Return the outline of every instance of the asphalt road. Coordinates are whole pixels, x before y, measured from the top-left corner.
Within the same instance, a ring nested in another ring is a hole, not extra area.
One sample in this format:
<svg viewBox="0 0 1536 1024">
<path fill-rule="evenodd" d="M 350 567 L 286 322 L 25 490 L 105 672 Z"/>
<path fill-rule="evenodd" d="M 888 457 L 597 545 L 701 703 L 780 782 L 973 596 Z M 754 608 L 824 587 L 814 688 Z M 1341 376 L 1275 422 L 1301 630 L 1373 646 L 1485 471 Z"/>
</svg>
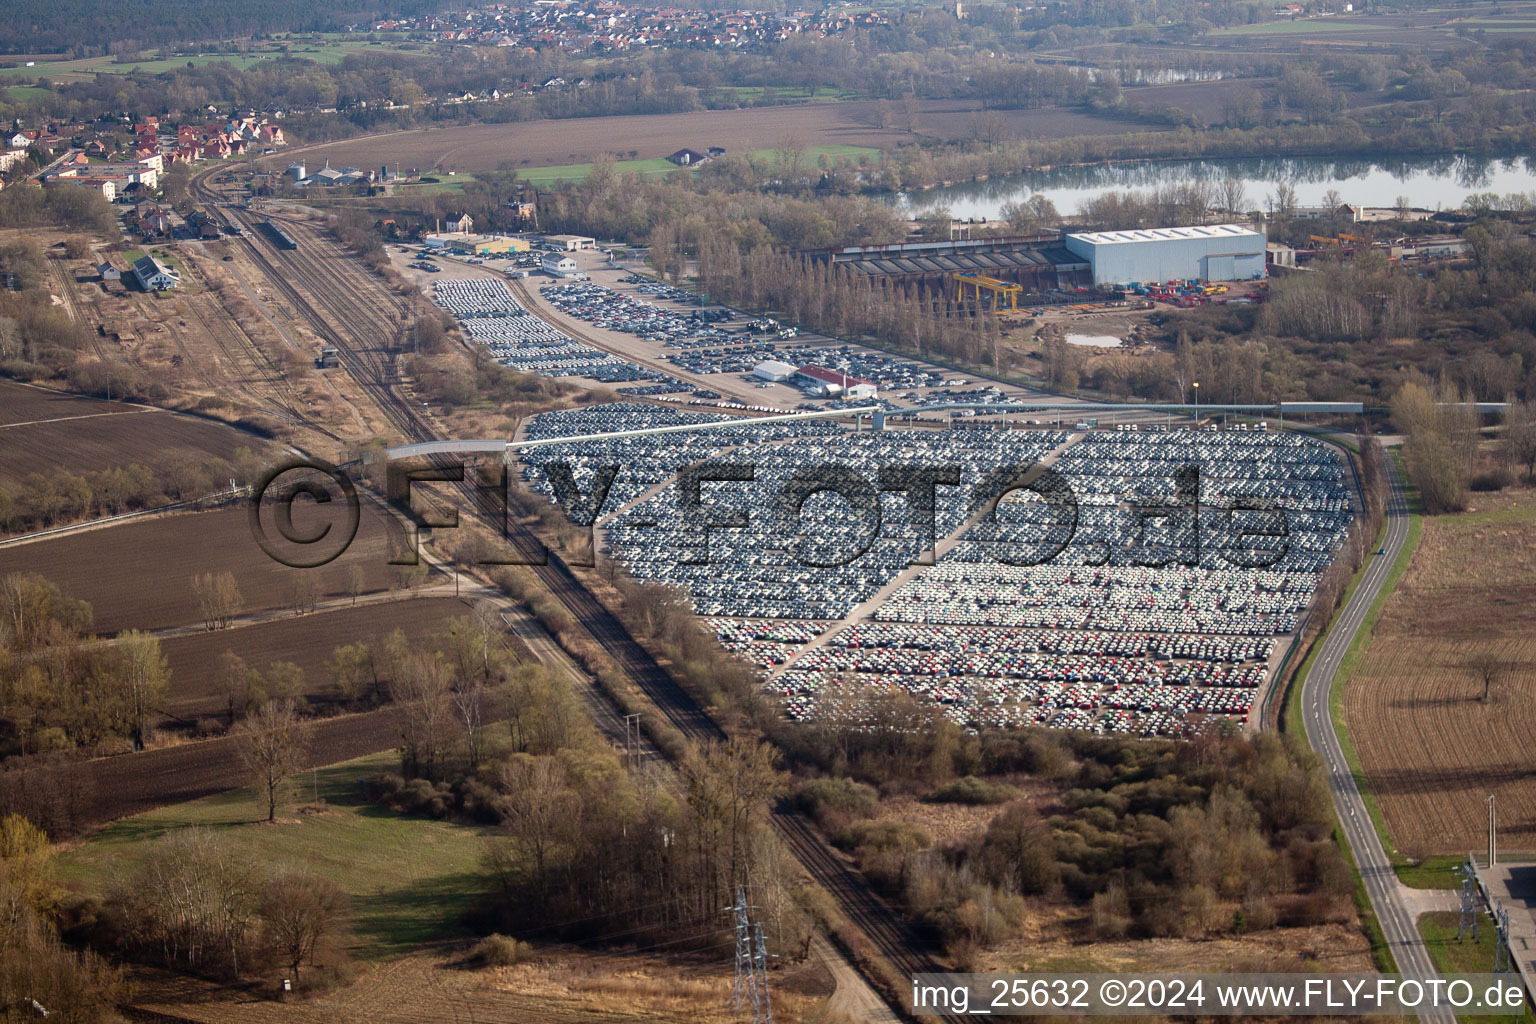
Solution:
<svg viewBox="0 0 1536 1024">
<path fill-rule="evenodd" d="M 1402 484 L 1394 461 L 1386 459 L 1391 489 L 1386 515 L 1385 554 L 1369 554 L 1371 562 L 1362 581 L 1324 641 L 1304 681 L 1301 698 L 1306 735 L 1312 747 L 1324 757 L 1336 811 L 1370 899 L 1400 973 L 1423 980 L 1438 976 L 1401 893 L 1401 886 L 1372 823 L 1341 746 L 1328 706 L 1342 659 L 1365 620 L 1407 538 L 1409 522 Z M 1443 1010 L 1422 1013 L 1419 1019 L 1437 1024 L 1454 1024 L 1454 1015 Z"/>
</svg>

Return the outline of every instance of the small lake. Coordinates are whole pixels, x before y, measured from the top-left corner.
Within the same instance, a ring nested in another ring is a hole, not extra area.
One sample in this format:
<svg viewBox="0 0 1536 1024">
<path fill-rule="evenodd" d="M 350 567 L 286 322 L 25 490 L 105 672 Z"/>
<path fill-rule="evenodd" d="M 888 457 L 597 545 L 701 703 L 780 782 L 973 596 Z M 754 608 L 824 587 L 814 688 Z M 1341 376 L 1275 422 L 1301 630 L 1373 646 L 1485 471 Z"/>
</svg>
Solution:
<svg viewBox="0 0 1536 1024">
<path fill-rule="evenodd" d="M 1399 196 L 1407 196 L 1412 206 L 1431 210 L 1459 208 L 1469 194 L 1487 192 L 1503 194 L 1536 192 L 1536 160 L 1528 158 L 1486 159 L 1451 155 L 1397 160 L 1333 160 L 1322 158 L 1268 159 L 1259 158 L 1129 162 L 1054 169 L 897 195 L 892 202 L 914 217 L 946 205 L 958 218 L 997 218 L 1005 202 L 1023 200 L 1038 192 L 1051 200 L 1062 215 L 1076 213 L 1081 202 L 1109 191 L 1146 190 L 1201 179 L 1219 182 L 1231 175 L 1244 182 L 1249 209 L 1263 209 L 1280 181 L 1294 185 L 1299 206 L 1321 206 L 1325 192 L 1337 190 L 1343 202 L 1369 206 L 1393 206 Z"/>
</svg>

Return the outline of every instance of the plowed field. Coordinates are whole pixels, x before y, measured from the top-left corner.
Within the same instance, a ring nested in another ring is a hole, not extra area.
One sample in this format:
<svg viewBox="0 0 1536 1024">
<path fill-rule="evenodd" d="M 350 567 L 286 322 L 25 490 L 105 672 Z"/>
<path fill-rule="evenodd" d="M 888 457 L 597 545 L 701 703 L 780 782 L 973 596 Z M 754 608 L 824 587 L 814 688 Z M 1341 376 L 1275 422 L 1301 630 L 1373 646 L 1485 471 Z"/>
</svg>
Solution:
<svg viewBox="0 0 1536 1024">
<path fill-rule="evenodd" d="M 217 677 L 221 653 L 231 650 L 259 671 L 275 660 L 293 662 L 304 671 L 308 698 L 323 698 L 330 694 L 332 681 L 324 665 L 337 645 L 362 641 L 377 647 L 383 638 L 399 627 L 415 642 L 446 630 L 449 618 L 469 613 L 468 604 L 450 598 L 399 601 L 316 613 L 241 628 L 174 638 L 161 643 L 171 669 L 171 697 L 162 709 L 185 720 L 214 715 L 224 710 Z"/>
<path fill-rule="evenodd" d="M 96 632 L 113 633 L 129 628 L 156 629 L 201 622 L 199 607 L 191 587 L 194 577 L 205 572 L 233 572 L 247 613 L 292 605 L 295 582 L 303 572 L 319 578 L 321 595 L 340 596 L 345 593 L 348 565 L 361 564 L 369 592 L 387 588 L 392 577 L 382 513 L 365 504 L 356 538 L 343 556 L 324 568 L 292 569 L 268 558 L 249 531 L 245 504 L 210 512 L 170 516 L 121 524 L 38 542 L 0 548 L 0 576 L 17 571 L 37 572 L 52 580 L 69 594 L 93 604 Z"/>
<path fill-rule="evenodd" d="M 1344 706 L 1350 732 L 1395 842 L 1407 855 L 1456 854 L 1480 848 L 1486 843 L 1487 796 L 1496 793 L 1500 837 L 1510 849 L 1536 849 L 1536 764 L 1531 737 L 1536 734 L 1536 550 L 1536 498 L 1528 491 L 1510 495 L 1475 495 L 1478 512 L 1426 520 L 1422 539 L 1402 583 L 1387 603 L 1373 638 L 1346 690 Z M 1486 702 L 1483 668 L 1491 666 L 1492 682 Z"/>
<path fill-rule="evenodd" d="M 110 402 L 60 393 L 8 381 L 0 381 L 0 427 L 18 423 L 77 416 L 137 412 L 140 407 L 122 403 Z"/>
<path fill-rule="evenodd" d="M 147 411 L 95 402 L 85 404 L 84 411 L 64 411 L 54 414 L 65 418 L 0 425 L 0 481 L 14 481 L 34 472 L 44 472 L 59 468 L 79 473 L 135 464 L 158 468 L 178 460 L 201 461 L 211 457 L 229 460 L 242 447 L 255 452 L 267 447 L 263 440 L 222 425 L 160 411 Z M 92 406 L 105 406 L 105 414 L 89 411 Z"/>
</svg>

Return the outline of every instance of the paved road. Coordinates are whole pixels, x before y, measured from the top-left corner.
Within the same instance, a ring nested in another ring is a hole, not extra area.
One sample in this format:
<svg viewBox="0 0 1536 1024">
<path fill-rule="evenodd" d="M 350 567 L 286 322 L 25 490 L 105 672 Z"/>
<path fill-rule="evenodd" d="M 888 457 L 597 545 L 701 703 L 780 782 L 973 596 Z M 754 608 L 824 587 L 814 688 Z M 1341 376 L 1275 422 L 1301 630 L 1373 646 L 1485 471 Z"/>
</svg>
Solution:
<svg viewBox="0 0 1536 1024">
<path fill-rule="evenodd" d="M 1362 581 L 1324 641 L 1302 687 L 1302 705 L 1306 735 L 1313 748 L 1321 753 L 1328 769 L 1336 812 L 1400 974 L 1425 979 L 1437 976 L 1395 872 L 1370 819 L 1335 730 L 1329 708 L 1330 697 L 1344 654 L 1363 624 L 1369 608 L 1382 589 L 1388 575 L 1407 538 L 1409 523 L 1402 485 L 1395 463 L 1388 457 L 1387 466 L 1392 491 L 1388 505 L 1385 554 L 1367 556 L 1372 560 Z M 1444 1024 L 1454 1024 L 1454 1016 L 1446 1011 L 1421 1013 L 1421 1020 Z"/>
</svg>

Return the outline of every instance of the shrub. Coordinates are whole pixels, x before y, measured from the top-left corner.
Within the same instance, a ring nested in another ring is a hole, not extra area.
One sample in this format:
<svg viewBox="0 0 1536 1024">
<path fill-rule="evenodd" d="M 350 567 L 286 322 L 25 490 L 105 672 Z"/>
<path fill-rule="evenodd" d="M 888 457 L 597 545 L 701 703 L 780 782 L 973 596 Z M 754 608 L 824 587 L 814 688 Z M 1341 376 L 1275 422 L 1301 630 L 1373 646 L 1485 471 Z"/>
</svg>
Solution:
<svg viewBox="0 0 1536 1024">
<path fill-rule="evenodd" d="M 840 831 L 835 840 L 836 845 L 845 850 L 857 851 L 859 855 L 891 851 L 910 852 L 922 849 L 930 845 L 931 839 L 925 831 L 914 825 L 895 820 L 869 821 L 856 821 Z"/>
<path fill-rule="evenodd" d="M 1473 476 L 1469 483 L 1470 490 L 1476 492 L 1498 492 L 1514 484 L 1513 474 L 1507 469 L 1500 468 Z"/>
<path fill-rule="evenodd" d="M 487 966 L 513 966 L 531 959 L 533 952 L 532 946 L 526 942 L 499 934 L 492 934 L 480 940 L 471 950 L 470 957 L 472 961 Z"/>
<path fill-rule="evenodd" d="M 953 803 L 973 805 L 988 805 L 1005 803 L 1017 797 L 1018 791 L 1015 787 L 1003 783 L 993 782 L 973 776 L 966 776 L 938 788 L 926 798 L 931 803 Z"/>
<path fill-rule="evenodd" d="M 847 826 L 853 819 L 867 817 L 873 814 L 877 805 L 877 797 L 873 788 L 844 777 L 836 778 L 827 777 L 807 781 L 796 791 L 795 800 L 797 807 L 829 831 L 837 831 Z"/>
</svg>

